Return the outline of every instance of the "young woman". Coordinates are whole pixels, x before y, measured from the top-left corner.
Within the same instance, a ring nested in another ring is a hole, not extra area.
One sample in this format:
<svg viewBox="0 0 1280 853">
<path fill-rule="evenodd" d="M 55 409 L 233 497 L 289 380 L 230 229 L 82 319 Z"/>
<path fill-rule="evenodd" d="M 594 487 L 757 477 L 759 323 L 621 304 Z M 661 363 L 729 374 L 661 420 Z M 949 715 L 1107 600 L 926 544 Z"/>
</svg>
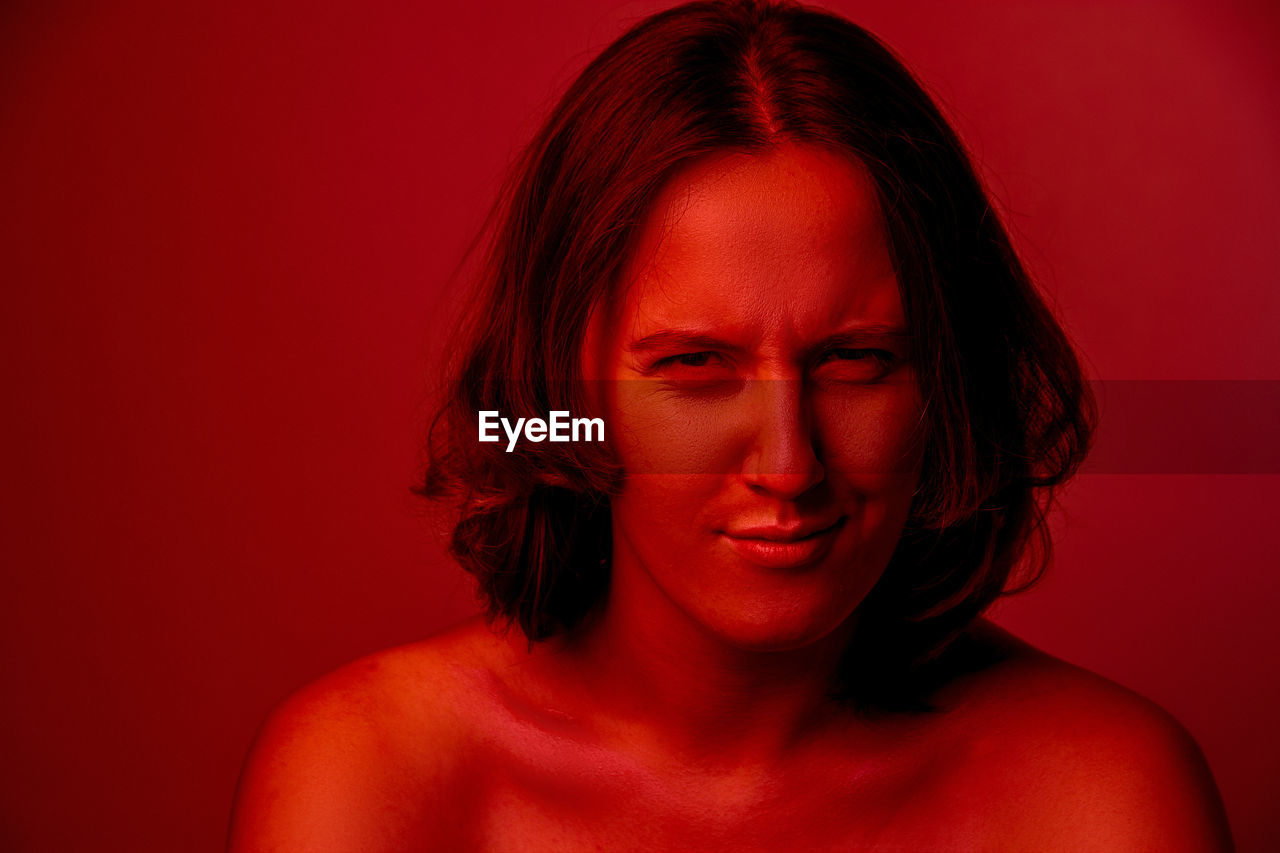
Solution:
<svg viewBox="0 0 1280 853">
<path fill-rule="evenodd" d="M 424 492 L 454 511 L 453 553 L 478 580 L 490 618 L 355 663 L 298 692 L 268 720 L 246 767 L 232 833 L 232 850 L 829 850 L 1222 850 L 1231 845 L 1214 785 L 1195 742 L 1164 712 L 1122 688 L 1036 651 L 979 618 L 1001 591 L 1034 578 L 1047 557 L 1046 507 L 1088 449 L 1093 407 L 1072 348 L 1030 283 L 954 134 L 908 71 L 872 36 L 839 17 L 789 4 L 702 1 L 641 21 L 582 72 L 529 148 L 499 209 L 492 245 L 434 430 Z M 549 441 L 554 412 L 583 422 L 577 439 Z"/>
</svg>

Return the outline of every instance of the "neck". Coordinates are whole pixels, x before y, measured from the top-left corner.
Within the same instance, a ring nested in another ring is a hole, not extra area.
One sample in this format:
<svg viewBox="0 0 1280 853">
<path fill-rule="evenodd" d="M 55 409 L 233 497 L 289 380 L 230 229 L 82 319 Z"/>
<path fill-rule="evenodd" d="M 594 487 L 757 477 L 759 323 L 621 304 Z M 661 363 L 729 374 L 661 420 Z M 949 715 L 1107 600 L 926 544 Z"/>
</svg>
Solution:
<svg viewBox="0 0 1280 853">
<path fill-rule="evenodd" d="M 705 764 L 739 766 L 773 761 L 802 742 L 834 712 L 829 695 L 852 624 L 847 623 L 823 638 L 799 648 L 781 650 L 746 647 L 718 635 L 677 608 L 643 573 L 616 568 L 605 608 L 566 647 L 600 703 L 607 703 L 631 740 L 644 739 L 659 749 Z"/>
</svg>

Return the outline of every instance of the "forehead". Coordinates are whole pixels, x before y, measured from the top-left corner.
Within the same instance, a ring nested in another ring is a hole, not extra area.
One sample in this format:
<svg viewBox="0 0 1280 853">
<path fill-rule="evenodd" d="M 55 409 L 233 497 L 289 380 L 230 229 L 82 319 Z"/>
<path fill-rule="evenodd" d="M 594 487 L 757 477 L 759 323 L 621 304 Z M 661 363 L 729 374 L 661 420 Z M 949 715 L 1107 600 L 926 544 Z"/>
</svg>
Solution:
<svg viewBox="0 0 1280 853">
<path fill-rule="evenodd" d="M 877 195 L 867 170 L 853 158 L 812 146 L 786 145 L 762 154 L 727 153 L 697 163 L 680 173 L 661 191 L 640 230 L 622 280 L 624 290 L 614 305 L 622 336 L 676 323 L 743 328 L 746 332 L 802 335 L 855 315 L 870 322 L 902 322 L 900 301 Z"/>
</svg>

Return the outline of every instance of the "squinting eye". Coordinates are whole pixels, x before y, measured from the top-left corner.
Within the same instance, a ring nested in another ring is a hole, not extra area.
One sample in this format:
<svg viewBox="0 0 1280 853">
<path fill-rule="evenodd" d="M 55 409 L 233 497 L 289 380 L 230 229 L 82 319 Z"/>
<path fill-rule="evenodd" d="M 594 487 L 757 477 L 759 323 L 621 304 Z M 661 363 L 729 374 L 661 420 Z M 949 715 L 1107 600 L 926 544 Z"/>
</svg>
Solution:
<svg viewBox="0 0 1280 853">
<path fill-rule="evenodd" d="M 882 364 L 888 364 L 894 362 L 895 354 L 884 350 L 870 349 L 836 348 L 829 351 L 824 359 L 847 360 L 857 361 L 866 360 L 873 360 Z"/>
<path fill-rule="evenodd" d="M 819 359 L 815 367 L 815 375 L 821 378 L 838 382 L 848 382 L 860 384 L 878 382 L 887 376 L 898 366 L 900 359 L 895 353 L 885 350 L 869 348 L 856 348 L 838 347 L 827 351 Z"/>
<path fill-rule="evenodd" d="M 654 367 L 660 367 L 668 365 L 675 365 L 687 367 L 701 367 L 706 366 L 719 357 L 716 353 L 709 351 L 702 351 L 677 355 L 664 358 L 656 363 Z"/>
<path fill-rule="evenodd" d="M 697 351 L 668 356 L 660 359 L 647 369 L 646 374 L 661 380 L 661 386 L 676 399 L 692 399 L 702 402 L 721 399 L 736 393 L 743 386 L 732 357 L 716 351 Z"/>
</svg>

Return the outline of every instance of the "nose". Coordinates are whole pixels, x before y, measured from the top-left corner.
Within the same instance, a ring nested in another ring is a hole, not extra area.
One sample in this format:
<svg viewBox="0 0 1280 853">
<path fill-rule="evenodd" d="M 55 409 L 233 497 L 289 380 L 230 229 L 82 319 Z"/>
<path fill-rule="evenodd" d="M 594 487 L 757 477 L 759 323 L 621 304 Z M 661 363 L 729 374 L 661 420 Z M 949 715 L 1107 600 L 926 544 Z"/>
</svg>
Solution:
<svg viewBox="0 0 1280 853">
<path fill-rule="evenodd" d="M 815 445 L 810 413 L 806 405 L 803 380 L 771 380 L 754 380 L 755 391 L 751 396 L 752 414 L 756 428 L 753 443 L 744 461 L 743 475 L 749 487 L 754 491 L 784 500 L 794 500 L 822 481 L 825 476 L 825 470 L 819 459 Z"/>
</svg>

